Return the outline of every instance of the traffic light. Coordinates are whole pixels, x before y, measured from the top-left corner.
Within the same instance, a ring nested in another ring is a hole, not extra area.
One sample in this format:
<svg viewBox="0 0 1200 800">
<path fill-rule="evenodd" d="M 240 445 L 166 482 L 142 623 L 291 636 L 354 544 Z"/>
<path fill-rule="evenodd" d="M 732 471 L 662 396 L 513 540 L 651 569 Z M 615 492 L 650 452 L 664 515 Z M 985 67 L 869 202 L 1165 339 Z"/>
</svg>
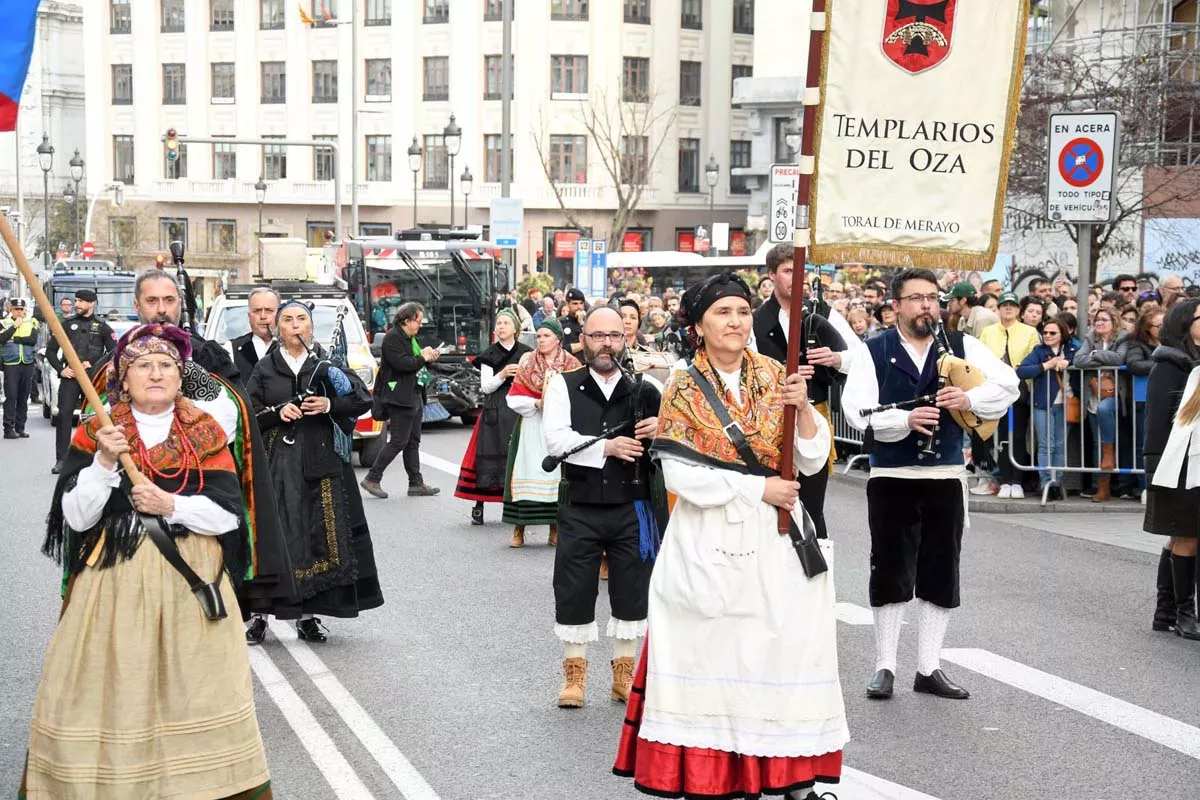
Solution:
<svg viewBox="0 0 1200 800">
<path fill-rule="evenodd" d="M 177 161 L 179 157 L 179 144 L 177 140 L 177 131 L 173 128 L 169 128 L 166 134 L 165 146 L 166 148 L 166 157 L 169 162 L 173 163 Z"/>
</svg>

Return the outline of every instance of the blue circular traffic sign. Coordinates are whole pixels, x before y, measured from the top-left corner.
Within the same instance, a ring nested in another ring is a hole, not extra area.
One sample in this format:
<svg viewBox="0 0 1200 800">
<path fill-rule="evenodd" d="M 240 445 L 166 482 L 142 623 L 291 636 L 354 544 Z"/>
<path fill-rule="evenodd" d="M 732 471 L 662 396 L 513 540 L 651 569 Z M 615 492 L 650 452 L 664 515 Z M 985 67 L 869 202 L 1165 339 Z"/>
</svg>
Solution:
<svg viewBox="0 0 1200 800">
<path fill-rule="evenodd" d="M 1077 188 L 1089 186 L 1097 180 L 1104 167 L 1104 155 L 1098 143 L 1088 138 L 1078 138 L 1069 142 L 1062 150 L 1058 162 L 1059 173 L 1067 183 Z"/>
</svg>

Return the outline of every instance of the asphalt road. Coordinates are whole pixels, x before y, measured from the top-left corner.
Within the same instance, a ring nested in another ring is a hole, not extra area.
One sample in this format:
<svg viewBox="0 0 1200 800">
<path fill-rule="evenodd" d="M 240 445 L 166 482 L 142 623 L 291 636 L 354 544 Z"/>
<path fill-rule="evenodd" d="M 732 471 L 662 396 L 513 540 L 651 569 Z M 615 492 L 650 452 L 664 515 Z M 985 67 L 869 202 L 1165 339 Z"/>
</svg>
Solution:
<svg viewBox="0 0 1200 800">
<path fill-rule="evenodd" d="M 860 484 L 834 482 L 829 492 L 830 530 L 838 546 L 835 569 L 844 622 L 839 626 L 839 658 L 852 741 L 846 748 L 847 782 L 835 790 L 840 800 L 875 798 L 963 800 L 1092 800 L 1138 797 L 1172 800 L 1196 797 L 1200 761 L 1200 645 L 1150 631 L 1156 556 L 1141 549 L 1088 541 L 1087 529 L 1140 529 L 1138 514 L 1059 515 L 1073 533 L 1059 536 L 1045 517 L 976 515 L 963 547 L 963 607 L 953 616 L 943 666 L 974 695 L 961 703 L 908 692 L 915 665 L 915 623 L 903 631 L 896 699 L 885 703 L 867 701 L 862 690 L 873 669 L 872 631 L 866 607 L 867 547 L 865 504 Z M 509 550 L 497 507 L 488 507 L 488 526 L 471 527 L 468 503 L 453 499 L 453 476 L 430 466 L 425 477 L 444 491 L 438 498 L 407 499 L 399 461 L 383 483 L 396 494 L 389 501 L 366 499 L 387 605 L 354 621 L 329 620 L 330 641 L 312 648 L 296 643 L 287 627 L 252 653 L 259 717 L 279 799 L 298 800 L 341 798 L 618 800 L 641 796 L 609 772 L 624 710 L 607 699 L 609 643 L 593 645 L 588 707 L 574 712 L 555 708 L 561 650 L 552 633 L 551 551 L 537 530 L 524 550 Z M 5 645 L 0 649 L 0 769 L 15 794 L 28 734 L 29 714 L 44 652 L 58 612 L 58 570 L 37 552 L 52 488 L 53 430 L 34 413 L 29 440 L 0 442 L 0 506 L 8 517 L 2 528 Z M 455 422 L 426 430 L 425 451 L 442 468 L 462 457 L 469 431 Z M 608 618 L 607 600 L 600 598 L 599 620 Z"/>
</svg>

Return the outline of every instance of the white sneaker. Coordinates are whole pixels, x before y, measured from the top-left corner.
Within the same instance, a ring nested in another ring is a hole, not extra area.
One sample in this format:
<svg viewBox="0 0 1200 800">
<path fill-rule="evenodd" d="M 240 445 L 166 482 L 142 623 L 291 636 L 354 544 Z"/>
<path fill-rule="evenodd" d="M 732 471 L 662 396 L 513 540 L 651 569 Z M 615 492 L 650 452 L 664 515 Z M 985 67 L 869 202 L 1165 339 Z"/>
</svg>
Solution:
<svg viewBox="0 0 1200 800">
<path fill-rule="evenodd" d="M 994 481 L 990 479 L 981 479 L 969 491 L 970 495 L 981 496 L 990 496 L 996 493 L 997 487 Z"/>
<path fill-rule="evenodd" d="M 1009 499 L 1013 496 L 1012 493 L 1014 487 L 1011 485 L 1001 485 L 996 496 L 1000 499 Z"/>
<path fill-rule="evenodd" d="M 1010 487 L 1011 493 L 1011 499 L 1024 499 L 1025 497 L 1022 485 L 1013 485 Z"/>
</svg>

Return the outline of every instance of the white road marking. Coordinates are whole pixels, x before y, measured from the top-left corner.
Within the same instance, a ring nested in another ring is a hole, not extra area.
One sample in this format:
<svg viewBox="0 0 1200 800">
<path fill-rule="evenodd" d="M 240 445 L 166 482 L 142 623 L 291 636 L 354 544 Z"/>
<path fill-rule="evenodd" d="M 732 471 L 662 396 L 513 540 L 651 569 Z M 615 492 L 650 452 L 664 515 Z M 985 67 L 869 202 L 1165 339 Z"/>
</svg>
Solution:
<svg viewBox="0 0 1200 800">
<path fill-rule="evenodd" d="M 261 647 L 249 647 L 249 660 L 253 671 L 267 693 L 275 703 L 309 755 L 339 800 L 374 800 L 373 796 L 344 757 L 328 734 L 317 721 L 310 710 L 267 654 Z"/>
<path fill-rule="evenodd" d="M 420 459 L 421 463 L 427 466 L 457 477 L 460 470 L 460 465 L 422 451 L 420 454 Z"/>
<path fill-rule="evenodd" d="M 928 794 L 891 782 L 843 765 L 840 783 L 834 789 L 840 798 L 844 796 L 845 800 L 938 800 Z"/>
<path fill-rule="evenodd" d="M 870 609 L 848 602 L 838 601 L 835 606 L 835 612 L 838 620 L 849 625 L 860 626 L 873 625 L 873 614 Z"/>
<path fill-rule="evenodd" d="M 379 765 L 405 800 L 440 800 L 439 796 L 429 784 L 380 727 L 306 643 L 298 639 L 293 626 L 272 619 L 270 623 L 271 630 L 326 699 Z"/>
<path fill-rule="evenodd" d="M 943 649 L 943 659 L 1091 717 L 1196 759 L 1200 759 L 1200 729 L 1084 686 L 1041 671 L 982 649 L 966 648 Z"/>
</svg>

